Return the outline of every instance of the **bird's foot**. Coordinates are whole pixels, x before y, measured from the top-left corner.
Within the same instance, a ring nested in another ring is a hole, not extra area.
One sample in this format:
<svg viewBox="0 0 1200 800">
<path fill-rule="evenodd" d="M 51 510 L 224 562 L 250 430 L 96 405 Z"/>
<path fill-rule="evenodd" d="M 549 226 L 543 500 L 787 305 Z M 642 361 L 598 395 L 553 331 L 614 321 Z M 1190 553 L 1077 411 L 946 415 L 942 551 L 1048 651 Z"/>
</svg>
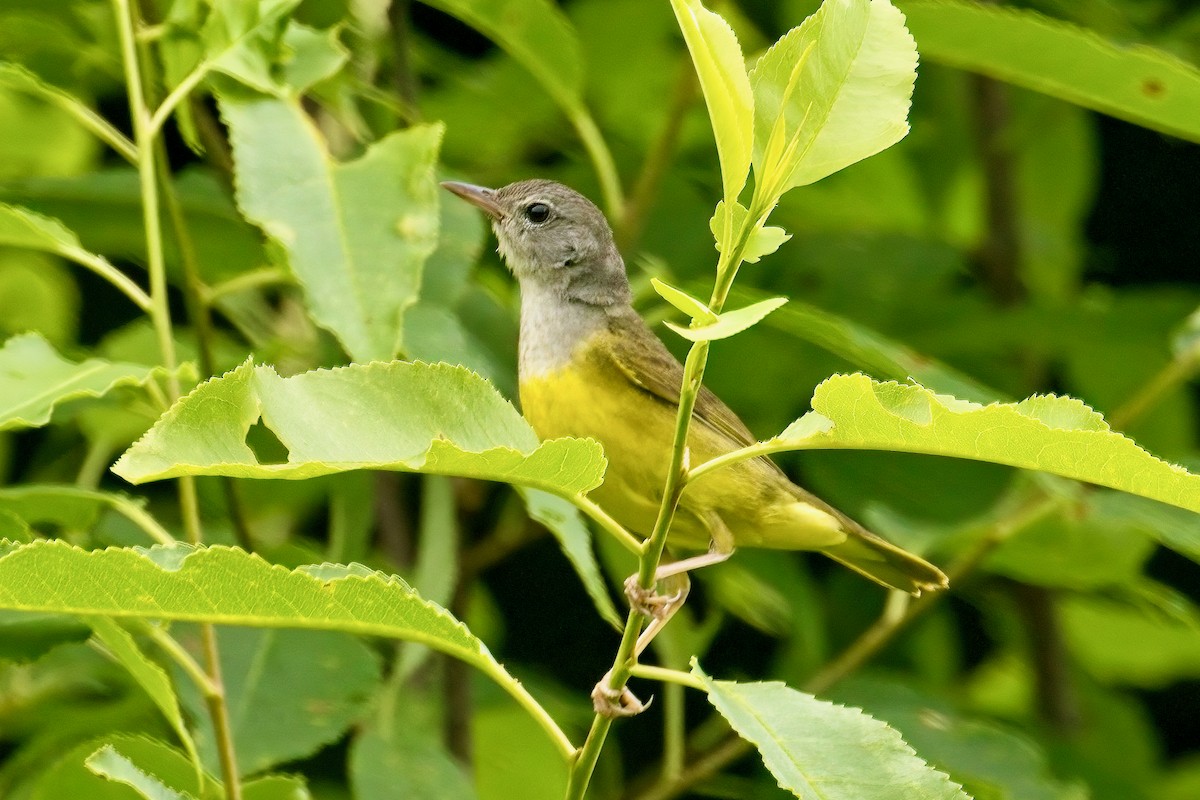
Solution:
<svg viewBox="0 0 1200 800">
<path fill-rule="evenodd" d="M 664 620 L 670 617 L 686 599 L 689 589 L 687 577 L 681 582 L 674 578 L 674 591 L 662 594 L 657 591 L 658 584 L 648 589 L 641 586 L 637 574 L 628 577 L 624 584 L 625 594 L 632 609 L 645 616 L 657 620 Z"/>
<path fill-rule="evenodd" d="M 626 687 L 615 689 L 610 686 L 611 670 L 596 685 L 591 694 L 594 709 L 597 714 L 611 719 L 637 716 L 649 707 L 653 699 L 644 703 Z"/>
</svg>

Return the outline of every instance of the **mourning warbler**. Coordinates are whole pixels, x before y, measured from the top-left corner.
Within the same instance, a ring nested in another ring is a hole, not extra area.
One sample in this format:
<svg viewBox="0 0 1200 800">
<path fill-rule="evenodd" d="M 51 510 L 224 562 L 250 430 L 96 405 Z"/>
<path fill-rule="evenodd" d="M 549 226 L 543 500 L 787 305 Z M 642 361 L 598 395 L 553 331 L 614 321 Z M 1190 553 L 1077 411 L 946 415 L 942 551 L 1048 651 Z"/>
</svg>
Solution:
<svg viewBox="0 0 1200 800">
<path fill-rule="evenodd" d="M 524 415 L 541 438 L 588 437 L 599 440 L 609 461 L 604 481 L 590 496 L 628 529 L 648 536 L 656 521 L 670 458 L 684 369 L 633 309 L 628 276 L 605 217 L 593 203 L 565 185 L 545 180 L 526 180 L 495 189 L 448 181 L 443 186 L 487 212 L 499 243 L 499 251 L 520 285 L 519 389 Z M 685 486 L 667 541 L 674 548 L 709 549 L 725 555 L 738 546 L 816 550 L 883 585 L 915 594 L 946 586 L 946 577 L 937 567 L 880 538 L 795 484 L 768 458 L 760 457 L 711 472 Z M 688 438 L 692 465 L 754 443 L 755 439 L 740 419 L 711 391 L 700 389 Z"/>
</svg>

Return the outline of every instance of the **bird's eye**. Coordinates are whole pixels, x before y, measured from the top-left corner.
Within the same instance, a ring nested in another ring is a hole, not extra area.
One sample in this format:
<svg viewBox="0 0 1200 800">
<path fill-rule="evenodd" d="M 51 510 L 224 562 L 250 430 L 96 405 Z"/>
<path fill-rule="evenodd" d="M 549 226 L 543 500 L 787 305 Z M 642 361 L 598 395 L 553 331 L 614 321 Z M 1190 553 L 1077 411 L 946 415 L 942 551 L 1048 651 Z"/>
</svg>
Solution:
<svg viewBox="0 0 1200 800">
<path fill-rule="evenodd" d="M 546 203 L 536 202 L 528 205 L 525 209 L 525 215 L 528 220 L 535 224 L 540 224 L 546 222 L 550 215 L 550 208 Z"/>
</svg>

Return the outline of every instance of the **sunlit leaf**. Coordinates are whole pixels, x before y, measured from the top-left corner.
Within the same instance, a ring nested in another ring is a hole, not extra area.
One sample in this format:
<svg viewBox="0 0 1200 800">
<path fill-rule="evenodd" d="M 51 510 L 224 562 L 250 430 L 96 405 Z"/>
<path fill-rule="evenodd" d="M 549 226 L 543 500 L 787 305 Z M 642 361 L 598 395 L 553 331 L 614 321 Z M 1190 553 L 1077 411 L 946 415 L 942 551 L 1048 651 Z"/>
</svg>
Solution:
<svg viewBox="0 0 1200 800">
<path fill-rule="evenodd" d="M 778 683 L 743 683 L 713 680 L 694 667 L 693 671 L 704 683 L 711 702 L 741 736 L 756 745 L 767 767 L 783 787 L 804 800 L 894 800 L 900 791 L 906 800 L 970 800 L 965 793 L 944 774 L 928 766 L 901 737 L 897 731 L 856 708 L 836 705 Z"/>
<path fill-rule="evenodd" d="M 775 226 L 758 226 L 751 231 L 741 254 L 743 261 L 750 263 L 756 263 L 764 256 L 772 254 L 784 243 L 792 237 L 783 228 Z M 724 251 L 721 241 L 723 233 L 726 229 L 737 231 L 745 222 L 749 211 L 738 202 L 728 203 L 720 201 L 710 222 L 710 229 L 717 241 L 717 251 Z M 727 211 L 732 209 L 732 215 Z"/>
<path fill-rule="evenodd" d="M 205 798 L 217 796 L 221 788 L 208 776 L 204 776 L 205 784 L 203 790 L 197 786 L 197 776 L 184 753 L 159 740 L 117 732 L 110 732 L 102 737 L 93 738 L 69 749 L 61 756 L 42 769 L 30 792 L 30 800 L 62 800 L 66 798 L 86 798 L 90 800 L 129 800 L 138 796 L 127 784 L 110 781 L 89 767 L 88 759 L 100 749 L 111 746 L 139 771 L 192 797 Z"/>
<path fill-rule="evenodd" d="M 1153 129 L 1193 141 L 1200 141 L 1200 120 L 1194 112 L 1200 104 L 1200 70 L 1171 54 L 1149 46 L 1121 44 L 1067 22 L 1051 19 L 1031 10 L 952 0 L 896 0 L 907 17 L 923 58 L 988 75 Z"/>
<path fill-rule="evenodd" d="M 153 775 L 143 771 L 128 758 L 121 754 L 110 745 L 106 745 L 88 757 L 85 763 L 90 770 L 111 781 L 127 785 L 134 789 L 144 800 L 193 800 L 193 795 L 173 789 Z"/>
<path fill-rule="evenodd" d="M 109 513 L 119 514 L 145 530 L 152 540 L 163 542 L 172 538 L 145 510 L 145 500 L 120 493 L 87 489 L 71 485 L 27 483 L 0 488 L 0 511 L 12 514 L 34 528 L 48 527 L 50 532 L 66 531 L 90 531 Z"/>
<path fill-rule="evenodd" d="M 228 625 L 261 626 L 338 631 L 416 641 L 467 662 L 512 692 L 516 684 L 480 641 L 445 610 L 422 599 L 401 580 L 360 566 L 330 565 L 289 570 L 234 548 L 216 546 L 205 548 L 183 546 L 85 551 L 57 539 L 10 547 L 0 557 L 0 608 L 19 610 L 135 618 L 209 622 Z M 255 591 L 232 591 L 230 587 L 255 587 Z"/>
<path fill-rule="evenodd" d="M 916 75 L 917 50 L 900 13 L 886 0 L 827 0 L 815 14 L 783 37 L 758 61 L 750 77 L 755 103 L 754 160 L 756 179 L 777 187 L 776 196 L 793 187 L 806 185 L 887 148 L 905 136 L 909 129 L 907 117 Z"/>
<path fill-rule="evenodd" d="M 490 385 L 468 370 L 452 365 L 391 362 L 315 371 L 281 379 L 271 367 L 245 365 L 199 387 L 169 410 L 112 468 L 118 475 L 137 483 L 188 474 L 262 478 L 304 478 L 356 469 L 387 469 L 457 475 L 510 482 L 569 496 L 589 491 L 600 483 L 605 463 L 598 444 L 585 440 L 561 439 L 539 444 L 531 427 Z M 260 418 L 289 452 L 286 463 L 263 463 L 246 442 L 247 430 Z"/>
<path fill-rule="evenodd" d="M 705 325 L 686 327 L 668 322 L 664 323 L 672 330 L 689 341 L 709 341 L 727 338 L 743 331 L 756 324 L 773 312 L 787 303 L 787 298 L 778 297 L 763 301 L 738 309 L 722 312 L 716 321 Z"/>
<path fill-rule="evenodd" d="M 41 426 L 49 422 L 54 408 L 61 403 L 82 398 L 99 397 L 119 386 L 141 385 L 162 371 L 154 367 L 95 359 L 74 363 L 63 358 L 38 334 L 23 334 L 9 339 L 0 349 L 0 430 Z"/>
<path fill-rule="evenodd" d="M 1200 511 L 1200 476 L 1152 456 L 1127 437 L 1110 429 L 1103 417 L 1078 400 L 1069 397 L 1035 396 L 1017 403 L 993 403 L 986 406 L 934 393 L 920 386 L 877 382 L 862 374 L 833 376 L 817 387 L 812 402 L 813 411 L 800 418 L 764 447 L 769 452 L 798 449 L 861 449 L 924 453 L 985 461 L 1051 473 L 1136 494 L 1193 511 Z"/>
<path fill-rule="evenodd" d="M 284 81 L 294 92 L 303 93 L 316 83 L 325 80 L 338 72 L 349 59 L 350 53 L 339 40 L 339 27 L 332 27 L 321 31 L 292 20 L 284 34 L 284 45 L 288 52 L 283 71 Z"/>
<path fill-rule="evenodd" d="M 133 636 L 112 618 L 97 616 L 87 620 L 96 636 L 150 698 L 169 724 L 198 770 L 200 769 L 200 758 L 194 741 L 186 724 L 173 686 L 167 673 L 141 650 Z"/>
<path fill-rule="evenodd" d="M 664 299 L 674 307 L 689 317 L 707 323 L 715 322 L 718 318 L 709 308 L 706 304 L 686 292 L 671 285 L 657 278 L 651 278 L 651 283 L 655 291 Z"/>
<path fill-rule="evenodd" d="M 373 144 L 361 158 L 344 164 L 334 161 L 299 101 L 227 92 L 220 96 L 222 113 L 229 126 L 236 167 L 238 203 L 244 213 L 287 251 L 291 268 L 303 287 L 314 320 L 334 333 L 355 361 L 390 360 L 400 350 L 403 311 L 417 300 L 424 263 L 437 245 L 439 192 L 433 174 L 442 132 L 441 125 L 416 126 L 390 135 Z"/>
<path fill-rule="evenodd" d="M 721 166 L 724 198 L 728 203 L 734 201 L 745 184 L 751 160 L 754 138 L 754 100 L 741 48 L 733 31 L 721 16 L 704 8 L 699 0 L 671 0 L 671 4 L 682 31 L 696 69 L 708 108 Z M 724 236 L 718 235 L 718 241 L 724 241 Z"/>
</svg>

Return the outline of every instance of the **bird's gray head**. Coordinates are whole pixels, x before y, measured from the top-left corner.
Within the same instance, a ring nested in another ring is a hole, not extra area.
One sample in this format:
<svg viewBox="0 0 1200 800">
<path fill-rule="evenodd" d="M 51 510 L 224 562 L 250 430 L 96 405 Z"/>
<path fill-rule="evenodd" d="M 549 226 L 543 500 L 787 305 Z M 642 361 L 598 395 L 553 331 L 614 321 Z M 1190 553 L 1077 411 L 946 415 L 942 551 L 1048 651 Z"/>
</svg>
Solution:
<svg viewBox="0 0 1200 800">
<path fill-rule="evenodd" d="M 535 179 L 516 182 L 496 190 L 453 181 L 443 182 L 444 187 L 482 209 L 489 215 L 499 243 L 499 251 L 521 285 L 553 290 L 566 299 L 598 306 L 628 305 L 631 295 L 623 261 L 615 245 L 612 232 L 602 212 L 587 198 L 567 186 L 548 180 Z"/>
</svg>

